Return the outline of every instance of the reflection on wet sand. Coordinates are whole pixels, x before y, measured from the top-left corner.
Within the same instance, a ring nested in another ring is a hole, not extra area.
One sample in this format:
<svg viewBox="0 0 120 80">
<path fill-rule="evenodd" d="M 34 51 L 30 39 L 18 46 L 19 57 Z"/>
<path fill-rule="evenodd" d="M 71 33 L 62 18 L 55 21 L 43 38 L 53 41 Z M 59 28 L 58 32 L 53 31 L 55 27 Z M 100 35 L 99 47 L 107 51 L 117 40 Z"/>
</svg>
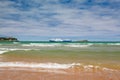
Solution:
<svg viewBox="0 0 120 80">
<path fill-rule="evenodd" d="M 97 69 L 93 68 L 86 70 L 82 69 L 84 68 L 73 67 L 75 68 L 61 69 L 52 69 L 36 68 L 25 68 L 21 67 L 23 68 L 19 67 L 1 67 L 0 70 L 0 80 L 120 80 L 120 71 L 116 71 L 105 69 Z"/>
</svg>

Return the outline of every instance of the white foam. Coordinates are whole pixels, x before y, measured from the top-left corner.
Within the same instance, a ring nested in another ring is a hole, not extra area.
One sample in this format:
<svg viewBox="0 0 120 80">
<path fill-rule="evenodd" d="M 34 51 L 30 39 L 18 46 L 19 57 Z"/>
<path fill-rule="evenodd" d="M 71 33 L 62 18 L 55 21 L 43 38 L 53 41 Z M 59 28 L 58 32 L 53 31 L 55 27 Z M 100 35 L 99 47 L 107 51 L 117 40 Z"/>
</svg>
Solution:
<svg viewBox="0 0 120 80">
<path fill-rule="evenodd" d="M 22 49 L 12 48 L 14 49 L 8 48 L 0 48 L 0 54 L 3 54 L 10 51 L 23 50 L 27 51 L 32 49 Z"/>
<path fill-rule="evenodd" d="M 85 71 L 92 71 L 93 69 L 97 69 L 95 70 L 100 69 L 104 71 L 118 71 L 116 70 L 107 68 L 98 66 L 89 65 L 85 65 L 78 63 L 65 64 L 51 63 L 32 63 L 18 62 L 0 62 L 0 67 L 15 68 L 24 68 L 28 69 L 28 68 L 40 70 L 41 72 L 41 70 L 46 71 L 46 69 L 49 73 L 48 69 L 49 71 L 51 69 L 53 71 L 57 69 L 59 70 L 60 69 L 71 69 L 72 70 L 73 69 L 74 71 L 74 67 L 77 67 L 75 66 L 80 67 L 82 66 L 83 67 Z"/>
<path fill-rule="evenodd" d="M 88 47 L 92 45 L 87 45 L 89 44 L 85 45 L 75 44 L 69 44 L 71 45 L 66 45 L 64 46 L 71 47 Z"/>
<path fill-rule="evenodd" d="M 6 52 L 9 52 L 7 51 L 0 51 L 0 54 L 2 54 Z"/>
<path fill-rule="evenodd" d="M 120 43 L 109 43 L 106 45 L 120 45 Z"/>
<path fill-rule="evenodd" d="M 25 68 L 17 67 L 10 67 L 6 69 L 4 68 L 0 68 L 0 71 L 9 70 L 16 70 L 20 71 L 21 70 L 28 71 L 41 72 L 51 72 L 49 73 L 53 72 L 52 73 L 62 74 L 66 74 L 67 72 L 63 70 L 57 69 L 44 69 L 32 68 L 27 68 L 23 67 Z"/>
<path fill-rule="evenodd" d="M 65 69 L 69 68 L 74 65 L 76 64 L 65 64 L 51 63 L 32 63 L 18 62 L 0 62 L 0 67 L 24 67 L 37 68 L 43 68 L 56 69 Z"/>
<path fill-rule="evenodd" d="M 60 44 L 48 44 L 36 43 L 32 43 L 28 44 L 24 44 L 21 46 L 32 46 L 45 47 L 51 47 L 60 46 Z"/>
<path fill-rule="evenodd" d="M 64 47 L 88 47 L 94 44 L 73 44 L 69 43 L 71 44 L 67 43 L 69 44 L 57 43 L 48 43 L 50 44 L 44 43 L 45 44 L 41 43 L 31 43 L 29 44 L 22 44 L 22 46 L 26 46 L 31 47 L 29 46 L 34 47 L 32 46 L 41 47 L 58 47 L 56 46 L 61 47 L 61 46 Z"/>
</svg>

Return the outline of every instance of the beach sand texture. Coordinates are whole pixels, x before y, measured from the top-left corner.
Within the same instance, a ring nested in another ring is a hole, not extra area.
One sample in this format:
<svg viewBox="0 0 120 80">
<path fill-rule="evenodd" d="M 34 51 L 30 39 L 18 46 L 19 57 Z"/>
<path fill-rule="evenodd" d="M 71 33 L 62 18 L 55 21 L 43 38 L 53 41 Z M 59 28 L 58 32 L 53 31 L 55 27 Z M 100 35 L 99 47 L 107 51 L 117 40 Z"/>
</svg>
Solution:
<svg viewBox="0 0 120 80">
<path fill-rule="evenodd" d="M 51 70 L 49 70 L 45 72 L 44 71 L 42 72 L 41 70 L 41 72 L 38 70 L 39 71 L 35 70 L 37 71 L 33 70 L 33 72 L 31 69 L 23 70 L 25 69 L 21 70 L 21 68 L 17 70 L 14 68 L 14 70 L 9 69 L 1 68 L 0 73 L 0 80 L 120 80 L 120 72 L 112 71 L 77 71 L 77 72 L 72 70 L 72 71 L 67 70 L 63 70 L 63 72 L 67 72 L 65 73 L 59 72 L 59 69 L 58 72 L 54 72 L 54 69 L 53 72 L 48 72 Z"/>
</svg>

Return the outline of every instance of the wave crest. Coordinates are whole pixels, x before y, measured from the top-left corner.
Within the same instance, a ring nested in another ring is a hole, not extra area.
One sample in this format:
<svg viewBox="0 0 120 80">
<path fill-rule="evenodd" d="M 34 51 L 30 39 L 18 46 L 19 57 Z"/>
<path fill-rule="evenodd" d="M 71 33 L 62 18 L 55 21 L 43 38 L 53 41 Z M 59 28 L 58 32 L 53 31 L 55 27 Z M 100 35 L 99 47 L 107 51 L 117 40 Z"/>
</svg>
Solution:
<svg viewBox="0 0 120 80">
<path fill-rule="evenodd" d="M 37 68 L 50 69 L 62 69 L 75 70 L 79 71 L 82 70 L 86 71 L 97 70 L 113 70 L 111 69 L 98 66 L 90 65 L 85 65 L 78 63 L 65 64 L 53 63 L 32 63 L 18 62 L 0 62 L 0 67 L 17 67 L 30 68 Z"/>
</svg>

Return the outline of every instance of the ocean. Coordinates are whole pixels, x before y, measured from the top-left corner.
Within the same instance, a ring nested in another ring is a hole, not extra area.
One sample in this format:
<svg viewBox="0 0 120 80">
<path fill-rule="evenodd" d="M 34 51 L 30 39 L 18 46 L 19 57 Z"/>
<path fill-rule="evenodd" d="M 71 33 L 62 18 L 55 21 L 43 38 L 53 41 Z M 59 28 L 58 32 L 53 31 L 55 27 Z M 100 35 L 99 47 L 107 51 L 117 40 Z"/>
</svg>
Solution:
<svg viewBox="0 0 120 80">
<path fill-rule="evenodd" d="M 120 42 L 105 42 L 101 41 L 87 42 L 57 42 L 39 41 L 22 41 L 18 42 L 0 42 L 0 80 L 120 80 Z"/>
</svg>

